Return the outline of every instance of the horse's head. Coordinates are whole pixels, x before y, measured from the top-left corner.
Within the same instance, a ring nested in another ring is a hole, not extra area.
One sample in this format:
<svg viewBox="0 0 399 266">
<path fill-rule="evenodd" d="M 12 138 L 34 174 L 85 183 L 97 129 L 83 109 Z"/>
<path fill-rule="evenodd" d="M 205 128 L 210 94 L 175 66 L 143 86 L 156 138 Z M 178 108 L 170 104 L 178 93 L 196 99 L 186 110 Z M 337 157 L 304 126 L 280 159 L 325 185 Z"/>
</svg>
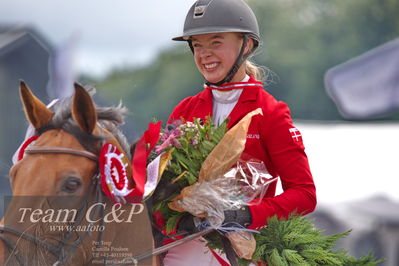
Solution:
<svg viewBox="0 0 399 266">
<path fill-rule="evenodd" d="M 116 180 L 113 186 L 101 184 L 112 191 L 133 191 L 133 183 L 128 144 L 123 134 L 119 131 L 118 126 L 123 123 L 123 118 L 127 110 L 121 106 L 101 108 L 96 107 L 89 93 L 80 84 L 75 84 L 75 92 L 73 96 L 58 103 L 54 110 L 49 108 L 37 98 L 33 94 L 24 82 L 20 83 L 20 94 L 27 119 L 35 131 L 35 137 L 25 142 L 20 149 L 19 160 L 10 170 L 10 180 L 13 196 L 6 213 L 4 225 L 0 231 L 0 258 L 2 254 L 2 244 L 6 244 L 10 255 L 6 259 L 12 258 L 24 266 L 28 259 L 44 258 L 44 262 L 28 261 L 28 265 L 38 265 L 56 262 L 60 264 L 68 263 L 72 265 L 90 263 L 103 247 L 101 243 L 107 240 L 130 251 L 125 254 L 134 254 L 143 252 L 152 248 L 152 239 L 151 228 L 147 213 L 142 204 L 140 213 L 134 210 L 135 206 L 126 203 L 114 213 L 108 214 L 114 207 L 113 202 L 101 191 L 100 169 L 108 169 L 108 176 Z M 116 162 L 111 171 L 108 164 L 102 164 L 104 154 Z M 54 225 L 72 226 L 67 229 L 63 227 L 50 228 Z M 103 230 L 92 232 L 93 225 Z M 113 153 L 106 153 L 111 146 Z M 142 239 L 139 243 L 131 239 Z M 84 228 L 78 232 L 76 228 Z"/>
<path fill-rule="evenodd" d="M 101 146 L 104 142 L 111 143 L 119 147 L 122 151 L 126 149 L 126 140 L 117 130 L 115 126 L 123 122 L 124 108 L 96 108 L 91 97 L 87 91 L 79 85 L 75 83 L 75 93 L 71 99 L 67 99 L 57 108 L 53 111 L 33 95 L 31 91 L 23 81 L 20 85 L 20 93 L 27 119 L 36 131 L 37 139 L 24 154 L 22 159 L 10 169 L 10 178 L 13 195 L 38 195 L 42 196 L 51 195 L 84 195 L 92 181 L 93 176 L 97 173 L 98 167 L 97 158 L 100 152 Z M 129 164 L 127 174 L 131 173 Z"/>
</svg>

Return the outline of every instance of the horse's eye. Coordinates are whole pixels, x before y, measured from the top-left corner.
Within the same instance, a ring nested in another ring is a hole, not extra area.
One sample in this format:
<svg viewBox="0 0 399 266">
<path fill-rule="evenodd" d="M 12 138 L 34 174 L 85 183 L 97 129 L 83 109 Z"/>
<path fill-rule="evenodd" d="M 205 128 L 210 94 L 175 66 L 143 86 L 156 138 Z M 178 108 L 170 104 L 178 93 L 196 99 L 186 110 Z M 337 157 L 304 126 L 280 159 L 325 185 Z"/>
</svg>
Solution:
<svg viewBox="0 0 399 266">
<path fill-rule="evenodd" d="M 63 185 L 62 190 L 68 193 L 73 193 L 77 191 L 80 187 L 82 184 L 80 180 L 76 177 L 70 177 L 68 178 L 67 178 Z"/>
</svg>

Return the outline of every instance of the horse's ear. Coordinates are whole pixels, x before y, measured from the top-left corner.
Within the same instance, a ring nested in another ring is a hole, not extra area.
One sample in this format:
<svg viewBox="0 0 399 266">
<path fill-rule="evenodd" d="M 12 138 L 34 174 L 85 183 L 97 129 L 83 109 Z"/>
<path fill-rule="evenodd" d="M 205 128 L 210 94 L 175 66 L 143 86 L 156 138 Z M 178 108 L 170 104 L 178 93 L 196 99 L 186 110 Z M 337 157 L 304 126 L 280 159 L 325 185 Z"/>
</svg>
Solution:
<svg viewBox="0 0 399 266">
<path fill-rule="evenodd" d="M 25 82 L 21 80 L 20 83 L 20 97 L 23 104 L 25 113 L 28 120 L 33 126 L 36 129 L 43 127 L 51 121 L 53 113 L 49 108 L 34 95 Z"/>
<path fill-rule="evenodd" d="M 73 98 L 72 111 L 72 115 L 73 119 L 77 122 L 78 126 L 84 131 L 90 134 L 92 134 L 97 122 L 97 116 L 93 100 L 87 91 L 79 84 L 75 83 L 74 85 L 75 89 L 75 93 Z"/>
</svg>

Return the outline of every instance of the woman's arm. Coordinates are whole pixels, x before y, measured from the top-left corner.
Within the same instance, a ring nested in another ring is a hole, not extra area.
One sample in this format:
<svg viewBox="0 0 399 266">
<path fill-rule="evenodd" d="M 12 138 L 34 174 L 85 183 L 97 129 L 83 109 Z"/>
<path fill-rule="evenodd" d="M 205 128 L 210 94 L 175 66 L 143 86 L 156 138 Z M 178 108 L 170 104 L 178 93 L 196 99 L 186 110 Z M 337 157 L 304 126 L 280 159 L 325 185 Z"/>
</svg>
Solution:
<svg viewBox="0 0 399 266">
<path fill-rule="evenodd" d="M 274 170 L 280 178 L 284 193 L 271 198 L 264 198 L 260 204 L 256 205 L 250 206 L 252 217 L 252 224 L 248 227 L 253 228 L 257 228 L 265 225 L 267 218 L 277 215 L 279 217 L 288 217 L 291 213 L 295 212 L 302 215 L 313 211 L 316 206 L 316 190 L 306 154 L 305 152 L 301 134 L 293 125 L 288 106 L 284 103 L 278 102 L 273 110 L 266 116 L 262 134 L 262 142 L 270 157 Z"/>
</svg>

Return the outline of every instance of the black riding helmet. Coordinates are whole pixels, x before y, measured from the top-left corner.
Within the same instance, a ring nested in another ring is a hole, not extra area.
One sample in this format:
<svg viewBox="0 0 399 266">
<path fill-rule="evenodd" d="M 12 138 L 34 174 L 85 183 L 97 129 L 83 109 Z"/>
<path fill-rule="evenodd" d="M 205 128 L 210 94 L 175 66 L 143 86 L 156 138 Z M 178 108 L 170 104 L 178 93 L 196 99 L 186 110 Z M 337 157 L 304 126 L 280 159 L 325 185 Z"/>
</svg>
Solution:
<svg viewBox="0 0 399 266">
<path fill-rule="evenodd" d="M 250 7 L 242 0 L 197 0 L 190 9 L 186 17 L 182 35 L 172 39 L 176 41 L 187 41 L 192 51 L 193 51 L 190 37 L 196 35 L 214 33 L 234 32 L 243 34 L 243 44 L 239 54 L 234 64 L 224 79 L 216 83 L 211 83 L 207 82 L 207 84 L 217 85 L 217 86 L 230 81 L 241 65 L 249 55 L 253 53 L 259 45 L 260 40 L 259 33 L 259 29 L 256 17 Z M 244 50 L 249 37 L 253 39 L 254 45 L 251 51 L 244 55 Z"/>
</svg>

